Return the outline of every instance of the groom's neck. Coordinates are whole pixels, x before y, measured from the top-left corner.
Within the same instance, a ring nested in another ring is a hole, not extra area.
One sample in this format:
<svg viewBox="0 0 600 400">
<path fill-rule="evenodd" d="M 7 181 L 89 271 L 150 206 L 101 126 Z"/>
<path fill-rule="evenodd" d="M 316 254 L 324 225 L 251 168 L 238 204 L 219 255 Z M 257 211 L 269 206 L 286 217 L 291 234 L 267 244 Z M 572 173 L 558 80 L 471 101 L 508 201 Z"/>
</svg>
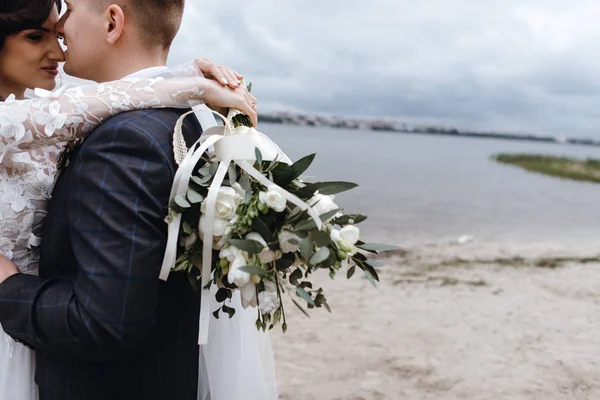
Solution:
<svg viewBox="0 0 600 400">
<path fill-rule="evenodd" d="M 99 77 L 98 81 L 105 82 L 118 80 L 142 70 L 153 67 L 166 66 L 167 55 L 144 55 L 146 56 L 117 58 L 117 61 L 108 65 L 101 77 Z"/>
</svg>

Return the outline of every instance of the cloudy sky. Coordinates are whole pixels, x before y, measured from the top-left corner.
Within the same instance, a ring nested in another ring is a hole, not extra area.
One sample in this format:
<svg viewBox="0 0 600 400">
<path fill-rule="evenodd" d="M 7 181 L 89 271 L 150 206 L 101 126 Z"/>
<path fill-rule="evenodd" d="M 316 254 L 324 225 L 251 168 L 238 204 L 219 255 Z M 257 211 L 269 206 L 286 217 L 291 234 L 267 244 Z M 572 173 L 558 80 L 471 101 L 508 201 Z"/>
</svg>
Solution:
<svg viewBox="0 0 600 400">
<path fill-rule="evenodd" d="M 172 52 L 170 64 L 174 65 L 196 56 L 205 56 L 242 72 L 252 81 L 263 111 L 290 110 L 354 116 L 391 116 L 410 123 L 423 123 L 479 129 L 563 135 L 600 137 L 600 2 L 593 0 L 231 0 L 224 1 L 189 0 L 183 26 Z"/>
</svg>

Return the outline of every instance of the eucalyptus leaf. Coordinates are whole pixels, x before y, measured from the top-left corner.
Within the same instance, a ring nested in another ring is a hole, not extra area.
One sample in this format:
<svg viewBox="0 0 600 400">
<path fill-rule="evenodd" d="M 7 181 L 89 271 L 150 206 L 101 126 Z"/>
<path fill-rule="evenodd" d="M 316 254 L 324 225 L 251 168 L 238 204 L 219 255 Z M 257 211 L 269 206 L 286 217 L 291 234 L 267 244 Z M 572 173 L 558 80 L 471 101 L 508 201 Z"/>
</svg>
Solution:
<svg viewBox="0 0 600 400">
<path fill-rule="evenodd" d="M 264 248 L 263 244 L 257 241 L 252 240 L 238 239 L 229 239 L 228 242 L 239 249 L 247 252 L 250 254 L 259 254 Z"/>
<path fill-rule="evenodd" d="M 263 159 L 262 154 L 259 148 L 257 146 L 255 149 L 255 154 L 257 163 L 262 167 Z"/>
<path fill-rule="evenodd" d="M 306 292 L 303 288 L 299 287 L 297 287 L 296 290 L 296 294 L 305 300 L 308 304 L 313 306 L 315 305 L 314 301 L 308 292 Z"/>
<path fill-rule="evenodd" d="M 223 305 L 222 310 L 228 314 L 230 319 L 234 317 L 236 310 L 232 308 L 225 305 Z"/>
<path fill-rule="evenodd" d="M 228 289 L 224 288 L 220 288 L 217 292 L 216 294 L 216 298 L 217 302 L 221 303 L 225 301 L 229 298 L 231 298 L 231 291 Z"/>
<path fill-rule="evenodd" d="M 305 260 L 309 260 L 311 257 L 313 253 L 314 242 L 310 236 L 308 236 L 304 239 L 303 239 L 300 245 L 300 251 L 301 255 Z"/>
<path fill-rule="evenodd" d="M 297 286 L 299 285 L 299 279 L 302 279 L 303 273 L 302 275 L 302 271 L 299 267 L 298 269 L 294 270 L 294 272 L 290 275 L 289 280 L 292 285 Z"/>
<path fill-rule="evenodd" d="M 240 177 L 239 183 L 243 189 L 247 192 L 250 192 L 251 190 L 251 185 L 249 176 L 245 174 L 242 174 L 241 179 Z"/>
<path fill-rule="evenodd" d="M 174 199 L 175 204 L 180 207 L 180 208 L 185 209 L 191 208 L 191 204 L 181 195 L 176 195 Z"/>
<path fill-rule="evenodd" d="M 309 261 L 311 265 L 317 265 L 327 260 L 331 254 L 329 249 L 326 247 L 322 247 L 318 249 L 318 250 L 310 259 L 310 261 Z"/>
<path fill-rule="evenodd" d="M 264 269 L 254 266 L 249 265 L 241 267 L 238 269 L 240 270 L 247 273 L 257 275 L 261 277 L 263 277 L 266 275 L 266 271 Z"/>
<path fill-rule="evenodd" d="M 191 188 L 188 188 L 187 193 L 187 197 L 188 201 L 192 204 L 196 204 L 201 203 L 204 199 L 204 197 Z"/>
<path fill-rule="evenodd" d="M 228 170 L 229 181 L 232 182 L 232 183 L 237 181 L 237 174 L 236 165 L 232 163 L 229 167 Z"/>
</svg>

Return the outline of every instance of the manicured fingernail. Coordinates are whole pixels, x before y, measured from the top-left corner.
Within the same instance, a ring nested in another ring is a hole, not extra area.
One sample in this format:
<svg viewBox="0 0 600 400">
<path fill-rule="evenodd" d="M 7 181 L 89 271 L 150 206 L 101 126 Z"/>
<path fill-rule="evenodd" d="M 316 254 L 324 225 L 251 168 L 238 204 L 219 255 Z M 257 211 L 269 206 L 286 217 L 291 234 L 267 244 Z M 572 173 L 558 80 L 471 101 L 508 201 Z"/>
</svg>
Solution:
<svg viewBox="0 0 600 400">
<path fill-rule="evenodd" d="M 223 78 L 222 77 L 222 81 L 226 86 L 228 83 L 227 79 Z"/>
</svg>

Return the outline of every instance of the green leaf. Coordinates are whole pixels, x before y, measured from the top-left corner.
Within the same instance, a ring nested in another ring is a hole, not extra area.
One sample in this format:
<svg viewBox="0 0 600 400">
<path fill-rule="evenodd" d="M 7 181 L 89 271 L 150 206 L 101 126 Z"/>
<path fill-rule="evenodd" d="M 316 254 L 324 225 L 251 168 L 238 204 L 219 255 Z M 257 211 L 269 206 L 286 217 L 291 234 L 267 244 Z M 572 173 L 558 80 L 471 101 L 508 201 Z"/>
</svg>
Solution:
<svg viewBox="0 0 600 400">
<path fill-rule="evenodd" d="M 239 270 L 262 277 L 266 275 L 266 271 L 263 269 L 259 267 L 248 265 L 246 266 L 240 267 Z"/>
<path fill-rule="evenodd" d="M 331 244 L 332 243 L 331 239 L 330 234 L 324 231 L 320 231 L 316 230 L 316 231 L 311 232 L 311 237 L 318 247 L 325 247 Z"/>
<path fill-rule="evenodd" d="M 213 312 L 213 316 L 217 319 L 219 319 L 219 313 L 221 309 L 220 307 L 219 309 Z"/>
<path fill-rule="evenodd" d="M 349 215 L 344 215 L 333 220 L 332 223 L 337 225 L 344 226 L 350 224 L 351 219 L 352 220 L 354 225 L 360 223 L 364 221 L 368 218 L 366 215 L 358 214 L 347 214 Z"/>
<path fill-rule="evenodd" d="M 316 265 L 321 263 L 327 260 L 331 254 L 329 249 L 326 247 L 321 247 L 310 259 L 310 264 L 312 265 Z"/>
<path fill-rule="evenodd" d="M 258 254 L 264 249 L 264 245 L 257 241 L 251 240 L 233 239 L 229 239 L 228 242 L 239 249 L 247 252 L 250 254 Z"/>
<path fill-rule="evenodd" d="M 191 188 L 188 188 L 187 193 L 187 197 L 188 201 L 192 204 L 196 204 L 201 203 L 204 199 L 204 197 Z"/>
<path fill-rule="evenodd" d="M 187 221 L 184 221 L 182 225 L 183 230 L 185 234 L 190 235 L 193 233 L 193 229 L 192 228 Z"/>
<path fill-rule="evenodd" d="M 291 166 L 292 171 L 294 176 L 293 179 L 297 178 L 308 169 L 314 160 L 316 154 L 311 154 L 297 161 L 293 164 Z"/>
<path fill-rule="evenodd" d="M 292 169 L 288 164 L 282 163 L 278 163 L 276 167 L 272 171 L 273 179 L 272 179 L 274 183 L 282 187 L 290 183 L 294 178 L 294 173 Z"/>
<path fill-rule="evenodd" d="M 301 269 L 299 268 L 295 270 L 294 271 L 291 275 L 290 274 L 289 280 L 292 285 L 297 286 L 299 285 L 299 279 L 302 279 L 303 274 Z"/>
<path fill-rule="evenodd" d="M 366 263 L 371 266 L 375 268 L 380 267 L 384 267 L 385 265 L 384 263 L 372 260 L 367 260 Z"/>
<path fill-rule="evenodd" d="M 313 253 L 314 242 L 310 236 L 308 236 L 301 242 L 300 247 L 300 251 L 301 255 L 305 260 L 309 260 L 311 257 Z"/>
<path fill-rule="evenodd" d="M 217 291 L 216 296 L 216 300 L 220 303 L 221 303 L 225 301 L 229 298 L 231 298 L 232 295 L 230 290 L 226 288 L 221 288 Z"/>
<path fill-rule="evenodd" d="M 255 149 L 255 154 L 257 163 L 261 166 L 263 162 L 263 159 L 262 154 L 259 148 L 257 146 Z"/>
<path fill-rule="evenodd" d="M 237 174 L 236 165 L 232 163 L 229 167 L 228 170 L 229 181 L 232 182 L 236 182 L 237 180 Z"/>
<path fill-rule="evenodd" d="M 397 250 L 401 247 L 383 244 L 373 243 L 365 243 L 363 244 L 357 245 L 358 248 L 369 251 L 390 251 Z"/>
<path fill-rule="evenodd" d="M 311 197 L 318 189 L 319 194 L 326 195 L 333 195 L 341 193 L 352 189 L 357 187 L 358 185 L 351 182 L 335 181 L 329 182 L 320 182 L 307 184 L 306 187 L 299 190 L 300 197 Z"/>
<path fill-rule="evenodd" d="M 295 260 L 293 254 L 289 253 L 283 255 L 280 259 L 276 260 L 276 268 L 280 271 L 286 270 L 292 266 L 294 264 Z"/>
<path fill-rule="evenodd" d="M 206 182 L 204 180 L 197 176 L 192 176 L 190 180 L 197 184 L 201 186 L 203 186 Z"/>
<path fill-rule="evenodd" d="M 230 319 L 234 316 L 236 311 L 232 308 L 225 305 L 223 305 L 222 310 L 228 314 Z"/>
<path fill-rule="evenodd" d="M 330 306 L 329 307 L 328 303 L 324 303 L 323 305 L 329 313 L 332 313 Z"/>
<path fill-rule="evenodd" d="M 310 217 L 308 217 L 309 219 L 302 221 L 295 226 L 294 230 L 298 231 L 311 230 L 317 228 L 315 221 Z M 319 216 L 321 220 L 321 221 L 325 222 L 327 221 L 339 212 L 340 212 L 340 209 L 336 209 L 329 212 L 323 214 Z"/>
<path fill-rule="evenodd" d="M 306 292 L 303 288 L 299 287 L 297 287 L 296 290 L 296 294 L 300 297 L 304 299 L 308 304 L 313 306 L 315 305 L 314 301 L 308 292 Z"/>
<path fill-rule="evenodd" d="M 191 208 L 191 204 L 181 195 L 176 195 L 174 199 L 175 204 L 180 207 L 180 208 L 185 209 Z"/>
<path fill-rule="evenodd" d="M 254 218 L 253 220 L 253 224 L 254 230 L 258 233 L 264 238 L 267 243 L 273 243 L 275 240 L 273 233 L 270 230 L 267 224 L 260 218 Z"/>
<path fill-rule="evenodd" d="M 251 185 L 249 176 L 245 174 L 242 174 L 241 179 L 240 177 L 239 183 L 243 189 L 247 192 L 250 192 L 251 190 Z"/>
<path fill-rule="evenodd" d="M 350 279 L 354 274 L 356 270 L 356 268 L 357 267 L 353 266 L 349 268 L 347 272 L 347 279 Z"/>
<path fill-rule="evenodd" d="M 365 274 L 370 283 L 376 288 L 377 288 L 377 285 L 372 275 L 369 271 L 365 270 Z"/>
</svg>

